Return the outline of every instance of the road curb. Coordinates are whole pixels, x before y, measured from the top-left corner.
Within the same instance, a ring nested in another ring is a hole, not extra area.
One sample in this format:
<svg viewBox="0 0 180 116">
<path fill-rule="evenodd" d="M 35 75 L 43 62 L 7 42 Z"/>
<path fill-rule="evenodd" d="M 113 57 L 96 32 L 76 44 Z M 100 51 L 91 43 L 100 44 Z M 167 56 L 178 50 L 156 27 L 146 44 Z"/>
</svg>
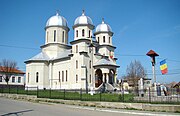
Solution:
<svg viewBox="0 0 180 116">
<path fill-rule="evenodd" d="M 0 97 L 3 97 L 13 99 L 29 101 L 34 102 L 39 102 L 56 103 L 65 104 L 69 105 L 86 106 L 92 107 L 105 108 L 123 109 L 143 110 L 150 111 L 155 111 L 172 112 L 180 112 L 180 105 L 174 105 L 158 104 L 154 104 L 136 103 L 131 103 L 113 102 L 102 102 L 88 101 L 70 100 L 53 99 L 43 98 L 37 98 L 37 96 L 29 95 L 11 94 L 0 93 Z"/>
</svg>

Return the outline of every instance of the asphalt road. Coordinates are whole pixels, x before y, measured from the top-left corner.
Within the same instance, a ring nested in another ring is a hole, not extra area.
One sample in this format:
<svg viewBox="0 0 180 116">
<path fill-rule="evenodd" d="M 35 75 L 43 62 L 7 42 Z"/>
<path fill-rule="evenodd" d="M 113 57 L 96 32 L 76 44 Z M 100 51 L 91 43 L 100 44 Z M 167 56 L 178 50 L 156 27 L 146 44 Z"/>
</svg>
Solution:
<svg viewBox="0 0 180 116">
<path fill-rule="evenodd" d="M 84 107 L 68 105 L 59 104 L 41 103 L 35 103 L 23 101 L 11 100 L 13 99 L 0 98 L 0 115 L 3 116 L 147 116 L 153 116 L 157 115 L 159 116 L 163 116 L 167 115 L 168 116 L 172 115 L 172 116 L 177 115 L 179 114 L 171 113 L 160 113 L 154 112 L 136 111 L 132 110 L 108 109 L 104 109 L 89 107 Z"/>
</svg>

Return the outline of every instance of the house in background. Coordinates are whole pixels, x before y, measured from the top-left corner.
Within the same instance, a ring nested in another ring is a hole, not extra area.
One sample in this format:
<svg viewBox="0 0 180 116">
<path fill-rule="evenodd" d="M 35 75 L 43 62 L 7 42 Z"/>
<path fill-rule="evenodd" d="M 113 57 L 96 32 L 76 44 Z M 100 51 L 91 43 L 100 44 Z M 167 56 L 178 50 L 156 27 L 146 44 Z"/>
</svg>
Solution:
<svg viewBox="0 0 180 116">
<path fill-rule="evenodd" d="M 8 83 L 9 85 L 13 85 L 24 86 L 25 84 L 25 79 L 24 75 L 25 73 L 24 72 L 20 70 L 14 69 L 12 73 L 14 74 L 10 77 L 10 79 Z M 5 85 L 7 85 L 6 81 L 4 79 L 5 76 L 3 71 L 1 67 L 0 70 L 0 86 Z"/>
</svg>

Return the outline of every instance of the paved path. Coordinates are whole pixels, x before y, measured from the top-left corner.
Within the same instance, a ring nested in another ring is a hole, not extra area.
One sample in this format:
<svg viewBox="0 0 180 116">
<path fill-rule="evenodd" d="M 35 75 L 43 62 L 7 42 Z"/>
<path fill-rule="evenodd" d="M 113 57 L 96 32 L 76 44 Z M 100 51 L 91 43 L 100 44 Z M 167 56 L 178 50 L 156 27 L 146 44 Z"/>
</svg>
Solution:
<svg viewBox="0 0 180 116">
<path fill-rule="evenodd" d="M 94 108 L 88 107 L 84 107 L 68 105 L 59 104 L 41 103 L 35 103 L 23 101 L 18 101 L 4 98 L 0 98 L 0 115 L 3 116 L 147 116 L 153 116 L 157 115 L 159 116 L 163 116 L 167 115 L 168 116 L 172 115 L 172 116 L 177 115 L 179 114 L 169 113 L 160 113 L 150 112 L 140 111 L 126 110 L 122 110 L 116 109 L 118 110 L 110 109 Z"/>
</svg>

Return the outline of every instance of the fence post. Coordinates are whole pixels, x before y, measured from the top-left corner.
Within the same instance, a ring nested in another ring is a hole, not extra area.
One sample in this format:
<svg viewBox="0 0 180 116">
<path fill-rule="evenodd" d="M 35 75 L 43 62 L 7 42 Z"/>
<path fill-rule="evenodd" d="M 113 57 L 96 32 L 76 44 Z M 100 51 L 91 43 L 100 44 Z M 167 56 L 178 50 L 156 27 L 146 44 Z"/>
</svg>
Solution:
<svg viewBox="0 0 180 116">
<path fill-rule="evenodd" d="M 151 103 L 151 95 L 150 86 L 149 89 L 149 103 Z"/>
<path fill-rule="evenodd" d="M 82 87 L 80 90 L 80 100 L 82 100 Z"/>
<path fill-rule="evenodd" d="M 64 101 L 65 99 L 65 92 L 66 92 L 64 88 Z"/>
<path fill-rule="evenodd" d="M 2 86 L 2 93 L 4 93 L 4 86 Z"/>
<path fill-rule="evenodd" d="M 8 91 L 10 95 L 10 86 L 7 87 L 9 87 L 9 91 Z"/>
<path fill-rule="evenodd" d="M 49 98 L 51 98 L 51 87 L 49 93 Z"/>
<path fill-rule="evenodd" d="M 18 85 L 17 88 L 17 93 L 15 94 L 18 94 Z"/>
<path fill-rule="evenodd" d="M 39 95 L 39 90 L 37 85 L 37 99 Z"/>
<path fill-rule="evenodd" d="M 122 102 L 124 102 L 124 90 L 123 88 L 122 97 Z"/>
<path fill-rule="evenodd" d="M 28 96 L 28 85 L 27 87 L 26 93 Z"/>
<path fill-rule="evenodd" d="M 100 101 L 102 100 L 101 96 L 102 98 L 101 94 L 101 90 L 100 93 Z"/>
</svg>

